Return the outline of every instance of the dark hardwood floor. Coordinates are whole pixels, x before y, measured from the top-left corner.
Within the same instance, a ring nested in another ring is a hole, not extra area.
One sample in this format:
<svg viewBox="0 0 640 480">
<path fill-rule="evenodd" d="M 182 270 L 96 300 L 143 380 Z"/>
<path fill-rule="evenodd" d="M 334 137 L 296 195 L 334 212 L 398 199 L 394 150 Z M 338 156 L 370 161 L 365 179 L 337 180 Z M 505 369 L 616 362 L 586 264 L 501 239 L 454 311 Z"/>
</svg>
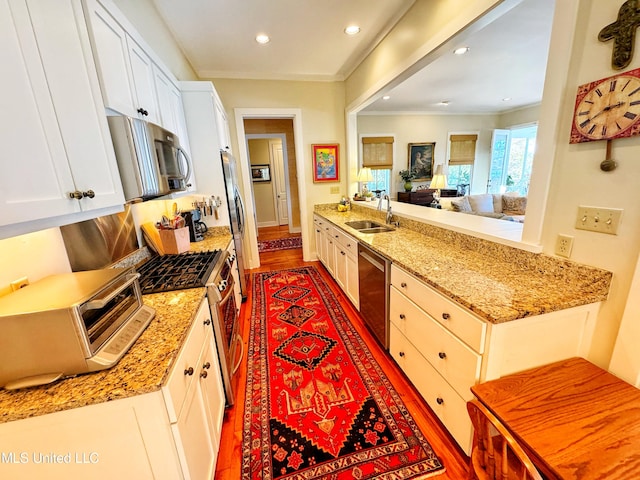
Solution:
<svg viewBox="0 0 640 480">
<path fill-rule="evenodd" d="M 339 300 L 347 315 L 402 398 L 405 404 L 422 430 L 434 450 L 446 467 L 446 472 L 436 478 L 440 480 L 460 480 L 468 477 L 467 456 L 463 453 L 395 363 L 373 338 L 362 321 L 358 313 L 320 262 L 303 262 L 301 249 L 290 249 L 260 254 L 261 267 L 249 271 L 248 298 L 241 308 L 242 331 L 246 352 L 249 330 L 249 318 L 251 311 L 252 273 L 270 271 L 309 265 L 315 265 Z M 218 457 L 215 480 L 239 480 L 241 476 L 242 442 L 242 427 L 244 408 L 246 376 L 246 357 L 235 378 L 237 395 L 235 406 L 226 410 L 223 427 L 220 453 Z M 268 229 L 260 229 L 259 236 L 260 240 L 279 238 L 290 235 L 285 227 L 272 227 Z"/>
</svg>

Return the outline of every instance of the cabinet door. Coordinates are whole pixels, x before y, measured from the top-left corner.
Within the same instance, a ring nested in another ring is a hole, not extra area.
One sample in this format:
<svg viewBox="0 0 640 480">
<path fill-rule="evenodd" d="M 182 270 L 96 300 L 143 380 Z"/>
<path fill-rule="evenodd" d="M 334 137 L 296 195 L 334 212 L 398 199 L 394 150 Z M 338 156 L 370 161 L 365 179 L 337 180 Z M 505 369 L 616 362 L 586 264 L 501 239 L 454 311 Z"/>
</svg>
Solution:
<svg viewBox="0 0 640 480">
<path fill-rule="evenodd" d="M 80 211 L 80 204 L 68 198 L 68 193 L 74 191 L 74 185 L 47 85 L 45 73 L 39 57 L 38 48 L 25 1 L 3 0 L 0 4 L 0 64 L 11 67 L 3 70 L 3 87 L 0 91 L 2 99 L 2 114 L 0 118 L 0 142 L 3 147 L 3 184 L 0 190 L 0 225 L 6 225 L 23 221 Z"/>
<path fill-rule="evenodd" d="M 347 262 L 347 289 L 346 291 L 347 295 L 356 308 L 359 309 L 359 284 L 358 261 L 358 255 L 348 252 L 346 256 Z"/>
<path fill-rule="evenodd" d="M 90 27 L 105 107 L 125 115 L 132 116 L 137 115 L 135 106 L 136 102 L 129 60 L 129 47 L 127 43 L 127 36 L 124 30 L 116 20 L 95 0 L 87 0 L 87 19 Z"/>
<path fill-rule="evenodd" d="M 67 0 L 60 2 L 43 2 L 35 0 L 28 0 L 29 10 L 57 119 L 76 190 L 86 194 L 80 202 L 83 211 L 122 205 L 124 201 L 121 182 L 101 99 L 98 80 L 80 0 Z"/>
<path fill-rule="evenodd" d="M 229 151 L 231 143 L 230 138 L 228 122 L 226 112 L 222 103 L 216 94 L 215 99 L 216 120 L 218 137 L 219 137 L 219 142 L 221 149 Z"/>
<path fill-rule="evenodd" d="M 136 101 L 135 110 L 141 117 L 150 122 L 161 125 L 156 88 L 154 78 L 154 65 L 148 54 L 127 34 L 127 43 L 129 50 L 129 58 Z"/>
<path fill-rule="evenodd" d="M 177 423 L 172 425 L 174 436 L 183 468 L 189 473 L 185 473 L 185 478 L 198 479 L 212 479 L 215 471 L 214 467 L 216 455 L 214 449 L 210 430 L 208 424 L 207 411 L 200 381 L 192 381 L 188 391 L 183 409 Z"/>
<path fill-rule="evenodd" d="M 3 65 L 11 65 L 3 75 L 2 103 L 3 111 L 0 122 L 0 137 L 4 151 L 4 178 L 12 180 L 4 183 L 0 193 L 0 226 L 122 204 L 124 200 L 115 158 L 102 108 L 97 78 L 91 56 L 79 1 L 43 2 L 19 0 L 6 0 L 1 3 L 0 56 Z M 94 198 L 70 199 L 69 194 L 77 190 L 94 192 Z"/>
<path fill-rule="evenodd" d="M 207 412 L 207 416 L 214 453 L 214 470 L 215 468 L 215 460 L 219 451 L 222 426 L 224 416 L 225 402 L 225 396 L 221 373 L 219 364 L 217 350 L 213 338 L 213 334 L 207 336 L 202 358 L 200 380 L 204 404 Z"/>
<path fill-rule="evenodd" d="M 334 276 L 336 281 L 343 291 L 346 292 L 347 288 L 347 256 L 346 249 L 339 243 L 335 239 L 333 240 L 334 246 Z"/>
</svg>

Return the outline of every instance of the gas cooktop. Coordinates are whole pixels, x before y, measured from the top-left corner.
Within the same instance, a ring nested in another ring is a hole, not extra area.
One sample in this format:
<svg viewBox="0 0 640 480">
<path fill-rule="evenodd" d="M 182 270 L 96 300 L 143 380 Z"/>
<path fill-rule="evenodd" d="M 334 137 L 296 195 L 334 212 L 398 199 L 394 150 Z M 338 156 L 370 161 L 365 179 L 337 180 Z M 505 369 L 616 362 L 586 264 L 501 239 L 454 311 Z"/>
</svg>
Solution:
<svg viewBox="0 0 640 480">
<path fill-rule="evenodd" d="M 141 275 L 139 281 L 142 294 L 147 294 L 205 286 L 211 275 L 218 260 L 223 258 L 222 250 L 201 252 L 193 252 L 152 257 L 149 261 L 136 269 Z"/>
</svg>

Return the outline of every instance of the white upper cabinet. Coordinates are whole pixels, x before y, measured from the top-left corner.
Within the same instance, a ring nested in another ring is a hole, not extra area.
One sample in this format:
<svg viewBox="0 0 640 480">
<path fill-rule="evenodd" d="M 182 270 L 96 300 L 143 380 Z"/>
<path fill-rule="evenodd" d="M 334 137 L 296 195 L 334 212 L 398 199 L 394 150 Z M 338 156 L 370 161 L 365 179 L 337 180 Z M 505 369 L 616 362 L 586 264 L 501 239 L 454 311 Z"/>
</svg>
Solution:
<svg viewBox="0 0 640 480">
<path fill-rule="evenodd" d="M 137 102 L 134 92 L 133 77 L 129 60 L 129 47 L 127 43 L 127 36 L 124 30 L 104 8 L 96 2 L 91 0 L 86 2 L 87 8 L 87 17 L 95 50 L 99 54 L 96 59 L 105 106 L 117 112 L 136 117 L 137 112 L 134 107 Z"/>
<path fill-rule="evenodd" d="M 174 132 L 161 122 L 156 91 L 154 78 L 155 74 L 154 69 L 154 65 L 151 59 L 147 54 L 131 37 L 127 35 L 127 43 L 129 47 L 129 55 L 136 103 L 134 107 L 136 113 L 146 120 L 153 123 L 162 125 L 169 130 Z"/>
<path fill-rule="evenodd" d="M 117 206 L 122 207 L 124 199 L 116 162 L 103 109 L 99 86 L 83 16 L 80 0 L 64 0 L 53 2 L 30 0 L 0 0 L 0 61 L 5 67 L 3 71 L 3 87 L 0 91 L 2 110 L 0 117 L 0 141 L 3 146 L 3 185 L 0 191 L 0 226 Z"/>
<path fill-rule="evenodd" d="M 171 95 L 180 94 L 176 81 L 120 11 L 108 0 L 85 0 L 87 7 L 87 19 L 92 37 L 95 56 L 102 88 L 105 107 L 113 113 L 142 118 L 150 122 L 160 125 L 175 134 L 179 134 L 180 117 L 184 117 L 184 111 L 175 109 Z M 182 134 L 178 136 L 183 144 Z"/>
</svg>

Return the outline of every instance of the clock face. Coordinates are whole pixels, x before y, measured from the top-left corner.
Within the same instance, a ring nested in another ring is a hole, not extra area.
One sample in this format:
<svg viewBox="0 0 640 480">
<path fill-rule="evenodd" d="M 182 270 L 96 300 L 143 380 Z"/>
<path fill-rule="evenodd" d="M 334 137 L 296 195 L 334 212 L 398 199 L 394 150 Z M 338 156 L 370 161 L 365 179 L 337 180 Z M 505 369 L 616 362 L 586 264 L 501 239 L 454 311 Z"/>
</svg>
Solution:
<svg viewBox="0 0 640 480">
<path fill-rule="evenodd" d="M 625 137 L 640 133 L 640 79 L 637 75 L 640 71 L 640 69 L 581 86 L 578 90 L 570 143 L 576 143 Z"/>
</svg>

